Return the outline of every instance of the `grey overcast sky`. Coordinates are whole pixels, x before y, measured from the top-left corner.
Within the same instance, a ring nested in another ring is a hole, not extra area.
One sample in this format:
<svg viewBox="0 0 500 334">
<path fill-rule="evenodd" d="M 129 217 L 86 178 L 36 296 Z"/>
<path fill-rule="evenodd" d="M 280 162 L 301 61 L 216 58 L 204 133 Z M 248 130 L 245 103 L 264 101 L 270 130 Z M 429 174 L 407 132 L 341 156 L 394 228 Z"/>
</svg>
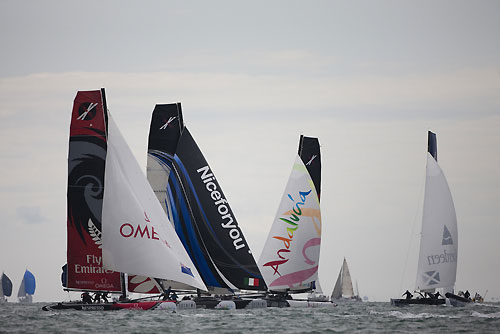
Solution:
<svg viewBox="0 0 500 334">
<path fill-rule="evenodd" d="M 486 293 L 488 298 L 500 298 L 500 204 L 500 1 L 491 1 L 209 1 L 28 1 L 4 0 L 0 2 L 0 138 L 0 269 L 10 276 L 17 291 L 24 269 L 29 268 L 37 277 L 36 301 L 52 301 L 67 298 L 60 285 L 61 266 L 66 262 L 66 192 L 68 137 L 72 103 L 77 91 L 106 88 L 109 108 L 144 170 L 150 116 L 155 104 L 182 101 L 185 121 L 213 169 L 255 254 L 259 257 L 296 155 L 300 134 L 319 137 L 322 147 L 323 169 L 322 200 L 323 229 L 320 268 L 321 286 L 330 295 L 344 256 L 363 296 L 385 302 L 415 285 L 428 130 L 437 132 L 439 161 L 451 188 L 457 213 L 459 233 L 459 255 L 456 288 Z"/>
</svg>

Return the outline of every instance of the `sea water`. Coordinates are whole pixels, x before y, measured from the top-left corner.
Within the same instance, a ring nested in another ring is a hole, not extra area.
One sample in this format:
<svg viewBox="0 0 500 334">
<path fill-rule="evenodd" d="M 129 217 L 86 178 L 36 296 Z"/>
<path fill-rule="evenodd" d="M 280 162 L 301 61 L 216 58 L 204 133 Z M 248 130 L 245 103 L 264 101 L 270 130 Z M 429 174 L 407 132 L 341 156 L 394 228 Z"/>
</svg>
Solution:
<svg viewBox="0 0 500 334">
<path fill-rule="evenodd" d="M 135 310 L 103 311 L 44 311 L 40 308 L 47 303 L 22 304 L 14 303 L 0 304 L 0 333 L 121 333 L 271 333 L 275 334 L 284 333 L 441 333 L 500 333 L 500 304 L 475 304 L 462 307 L 413 305 L 404 307 L 393 307 L 389 302 L 342 303 L 334 308 L 276 308 L 241 310 L 207 310 L 203 309 L 170 311 L 162 310 L 143 311 Z"/>
</svg>

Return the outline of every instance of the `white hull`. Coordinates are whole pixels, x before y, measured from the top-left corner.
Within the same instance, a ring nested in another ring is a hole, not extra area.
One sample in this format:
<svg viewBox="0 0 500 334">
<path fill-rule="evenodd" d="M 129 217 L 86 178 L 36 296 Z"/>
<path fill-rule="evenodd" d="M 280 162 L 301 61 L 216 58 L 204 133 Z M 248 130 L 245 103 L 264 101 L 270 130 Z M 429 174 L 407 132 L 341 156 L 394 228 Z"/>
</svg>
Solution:
<svg viewBox="0 0 500 334">
<path fill-rule="evenodd" d="M 299 308 L 311 307 L 312 308 L 325 308 L 334 307 L 338 305 L 332 302 L 309 301 L 293 300 L 287 300 L 288 303 L 290 307 Z"/>
</svg>

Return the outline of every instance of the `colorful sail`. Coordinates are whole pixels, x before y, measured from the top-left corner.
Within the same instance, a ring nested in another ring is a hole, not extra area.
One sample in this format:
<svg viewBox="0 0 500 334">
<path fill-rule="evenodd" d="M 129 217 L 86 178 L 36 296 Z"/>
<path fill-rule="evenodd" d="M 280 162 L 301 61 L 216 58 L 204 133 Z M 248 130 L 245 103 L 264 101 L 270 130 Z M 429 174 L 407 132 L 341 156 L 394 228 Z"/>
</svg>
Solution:
<svg viewBox="0 0 500 334">
<path fill-rule="evenodd" d="M 109 291 L 116 292 L 121 291 L 120 273 L 102 268 L 101 231 L 102 202 L 104 190 L 104 171 L 107 148 L 106 135 L 107 112 L 104 89 L 93 91 L 79 91 L 75 98 L 72 113 L 69 144 L 68 169 L 67 216 L 67 288 L 77 290 Z"/>
<path fill-rule="evenodd" d="M 108 147 L 106 159 L 105 180 L 102 214 L 102 250 L 104 266 L 108 269 L 135 275 L 141 275 L 180 282 L 194 288 L 206 290 L 205 285 L 175 232 L 139 165 L 112 118 L 108 116 Z"/>
<path fill-rule="evenodd" d="M 429 131 L 429 139 L 427 159 L 425 191 L 418 267 L 416 285 L 417 289 L 430 291 L 440 287 L 450 292 L 455 285 L 458 254 L 458 236 L 456 214 L 450 190 L 445 177 L 437 161 L 437 144 L 435 134 Z"/>
<path fill-rule="evenodd" d="M 166 105 L 157 105 L 154 110 L 151 124 L 148 149 L 148 178 L 162 205 L 174 224 L 177 233 L 210 290 L 220 292 L 240 289 L 251 290 L 267 290 L 254 258 L 226 198 L 214 174 L 192 136 L 182 122 L 182 115 L 180 103 Z M 178 137 L 177 144 L 174 140 Z"/>
<path fill-rule="evenodd" d="M 23 278 L 20 287 L 18 291 L 18 297 L 26 297 L 26 295 L 33 295 L 35 292 L 36 287 L 36 283 L 34 275 L 28 270 L 26 270 L 23 276 Z"/>
<path fill-rule="evenodd" d="M 2 288 L 1 292 L 2 294 L 0 297 L 10 297 L 12 293 L 12 282 L 9 278 L 5 273 L 2 273 L 1 280 L 1 284 Z"/>
<path fill-rule="evenodd" d="M 301 158 L 297 156 L 283 196 L 259 261 L 259 266 L 270 291 L 294 290 L 301 290 L 304 285 L 317 280 L 321 238 L 321 217 L 319 199 L 316 192 L 316 188 L 306 167 Z"/>
</svg>

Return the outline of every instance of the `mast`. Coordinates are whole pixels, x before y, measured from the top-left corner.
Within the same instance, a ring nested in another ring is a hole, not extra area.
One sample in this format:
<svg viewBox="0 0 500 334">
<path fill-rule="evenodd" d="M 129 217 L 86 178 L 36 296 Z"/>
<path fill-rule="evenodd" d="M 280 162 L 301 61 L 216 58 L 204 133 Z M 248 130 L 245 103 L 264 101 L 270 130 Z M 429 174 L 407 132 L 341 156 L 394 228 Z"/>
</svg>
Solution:
<svg viewBox="0 0 500 334">
<path fill-rule="evenodd" d="M 419 259 L 417 273 L 416 288 L 425 291 L 433 291 L 437 288 L 442 288 L 448 291 L 452 291 L 455 284 L 458 254 L 458 233 L 455 209 L 449 187 L 443 172 L 437 162 L 437 145 L 436 134 L 428 131 L 428 147 L 424 201 L 421 234 Z"/>
</svg>

